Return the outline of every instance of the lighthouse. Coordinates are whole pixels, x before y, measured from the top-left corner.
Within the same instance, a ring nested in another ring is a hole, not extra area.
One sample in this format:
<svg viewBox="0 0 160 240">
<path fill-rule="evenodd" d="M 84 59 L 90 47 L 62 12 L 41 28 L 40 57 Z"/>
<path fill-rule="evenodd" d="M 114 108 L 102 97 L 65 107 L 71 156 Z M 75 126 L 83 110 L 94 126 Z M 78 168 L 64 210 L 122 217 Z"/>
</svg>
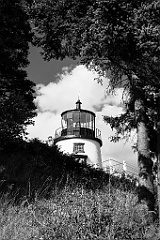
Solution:
<svg viewBox="0 0 160 240">
<path fill-rule="evenodd" d="M 65 111 L 61 113 L 61 127 L 56 130 L 55 133 L 54 144 L 56 144 L 63 152 L 73 156 L 73 157 L 81 162 L 84 162 L 97 168 L 102 168 L 101 150 L 102 142 L 101 136 L 101 132 L 96 126 L 95 120 L 96 116 L 94 112 L 82 109 L 81 106 L 82 104 L 79 98 L 76 103 L 75 109 Z"/>
</svg>

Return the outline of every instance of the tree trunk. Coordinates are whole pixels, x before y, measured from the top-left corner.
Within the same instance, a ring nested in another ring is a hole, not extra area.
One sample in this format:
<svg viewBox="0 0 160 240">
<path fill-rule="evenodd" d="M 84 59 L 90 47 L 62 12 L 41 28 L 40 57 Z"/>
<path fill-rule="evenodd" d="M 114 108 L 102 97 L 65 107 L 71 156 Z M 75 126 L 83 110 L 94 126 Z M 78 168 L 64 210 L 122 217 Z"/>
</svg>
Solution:
<svg viewBox="0 0 160 240">
<path fill-rule="evenodd" d="M 154 191 L 153 178 L 152 169 L 153 163 L 151 159 L 150 153 L 149 140 L 148 132 L 146 124 L 147 122 L 147 116 L 145 110 L 143 96 L 142 92 L 136 89 L 135 92 L 135 113 L 137 124 L 137 142 L 138 156 L 139 176 L 139 180 L 138 195 L 139 201 L 144 200 L 146 201 L 149 211 L 154 211 L 155 200 L 154 195 Z"/>
<path fill-rule="evenodd" d="M 157 172 L 158 170 L 157 174 L 158 182 L 157 188 L 158 198 L 158 202 L 159 218 L 159 236 L 160 234 L 160 94 L 159 92 L 158 101 L 158 112 L 157 127 Z"/>
</svg>

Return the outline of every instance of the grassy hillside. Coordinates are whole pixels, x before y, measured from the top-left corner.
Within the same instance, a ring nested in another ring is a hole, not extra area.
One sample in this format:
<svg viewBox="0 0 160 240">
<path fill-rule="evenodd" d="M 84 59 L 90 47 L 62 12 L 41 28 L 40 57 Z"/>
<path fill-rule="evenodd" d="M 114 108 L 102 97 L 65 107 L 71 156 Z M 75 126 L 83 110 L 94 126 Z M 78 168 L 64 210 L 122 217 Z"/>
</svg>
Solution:
<svg viewBox="0 0 160 240">
<path fill-rule="evenodd" d="M 109 240 L 118 239 L 122 240 L 129 239 L 158 239 L 156 221 L 152 223 L 147 207 L 144 203 L 138 203 L 136 192 L 135 182 L 133 179 L 129 180 L 124 177 L 118 178 L 112 177 L 100 170 L 93 169 L 89 166 L 79 163 L 69 156 L 62 154 L 55 146 L 51 147 L 35 139 L 29 143 L 23 142 L 8 144 L 5 148 L 0 151 L 0 192 L 1 196 L 0 203 L 0 239 L 7 240 L 29 240 L 33 239 L 36 240 L 79 240 Z"/>
<path fill-rule="evenodd" d="M 109 175 L 100 170 L 93 169 L 91 166 L 75 161 L 75 159 L 70 156 L 66 155 L 59 151 L 56 146 L 50 146 L 35 139 L 30 142 L 25 142 L 11 143 L 6 145 L 4 149 L 0 151 L 0 192 L 1 196 L 5 195 L 10 196 L 8 195 L 14 196 L 15 200 L 23 201 L 23 197 L 29 197 L 33 200 L 36 194 L 41 195 L 44 197 L 48 197 L 54 188 L 58 186 L 58 189 L 63 189 L 66 185 L 73 186 L 71 187 L 80 185 L 87 189 L 95 190 L 96 189 L 101 189 L 108 184 L 109 181 Z M 113 186 L 125 190 L 129 189 L 130 190 L 135 188 L 135 182 L 128 180 L 123 177 L 121 179 L 119 178 L 111 177 L 110 181 Z"/>
<path fill-rule="evenodd" d="M 101 190 L 87 190 L 82 187 L 71 188 L 67 186 L 61 191 L 55 189 L 52 193 L 52 196 L 48 199 L 43 198 L 39 199 L 37 198 L 34 203 L 27 202 L 27 200 L 16 206 L 11 203 L 5 202 L 1 203 L 0 214 L 0 239 L 7 240 L 17 240 L 22 239 L 27 240 L 31 239 L 38 240 L 59 240 L 109 240 L 118 239 L 122 240 L 129 239 L 153 239 L 157 240 L 156 224 L 150 224 L 150 221 L 146 206 L 143 204 L 136 204 L 137 200 L 136 195 L 131 192 L 125 192 L 111 187 L 110 194 L 108 188 Z"/>
</svg>

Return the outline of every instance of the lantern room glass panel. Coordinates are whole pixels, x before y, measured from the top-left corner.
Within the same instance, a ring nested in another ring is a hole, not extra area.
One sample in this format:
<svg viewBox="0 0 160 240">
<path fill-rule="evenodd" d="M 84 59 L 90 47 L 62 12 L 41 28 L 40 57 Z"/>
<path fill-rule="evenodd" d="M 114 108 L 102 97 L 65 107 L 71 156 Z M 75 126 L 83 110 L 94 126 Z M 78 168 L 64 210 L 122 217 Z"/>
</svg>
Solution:
<svg viewBox="0 0 160 240">
<path fill-rule="evenodd" d="M 81 112 L 81 127 L 90 129 L 94 131 L 94 126 L 95 116 L 92 114 L 88 112 Z"/>
</svg>

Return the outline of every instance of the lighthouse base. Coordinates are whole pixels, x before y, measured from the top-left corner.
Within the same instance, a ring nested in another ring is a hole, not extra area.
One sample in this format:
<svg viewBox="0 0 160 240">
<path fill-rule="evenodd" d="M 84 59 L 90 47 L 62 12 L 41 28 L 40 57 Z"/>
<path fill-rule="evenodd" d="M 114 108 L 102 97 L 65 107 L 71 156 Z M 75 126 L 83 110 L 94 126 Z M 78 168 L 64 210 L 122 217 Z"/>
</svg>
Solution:
<svg viewBox="0 0 160 240">
<path fill-rule="evenodd" d="M 58 141 L 56 141 L 56 145 L 59 147 L 61 151 L 67 154 L 73 155 L 73 156 L 81 161 L 83 161 L 92 166 L 98 168 L 102 168 L 102 163 L 100 146 L 100 142 L 92 139 L 88 139 L 80 138 L 72 137 L 74 138 L 65 139 L 67 138 L 62 139 L 62 138 Z"/>
</svg>

